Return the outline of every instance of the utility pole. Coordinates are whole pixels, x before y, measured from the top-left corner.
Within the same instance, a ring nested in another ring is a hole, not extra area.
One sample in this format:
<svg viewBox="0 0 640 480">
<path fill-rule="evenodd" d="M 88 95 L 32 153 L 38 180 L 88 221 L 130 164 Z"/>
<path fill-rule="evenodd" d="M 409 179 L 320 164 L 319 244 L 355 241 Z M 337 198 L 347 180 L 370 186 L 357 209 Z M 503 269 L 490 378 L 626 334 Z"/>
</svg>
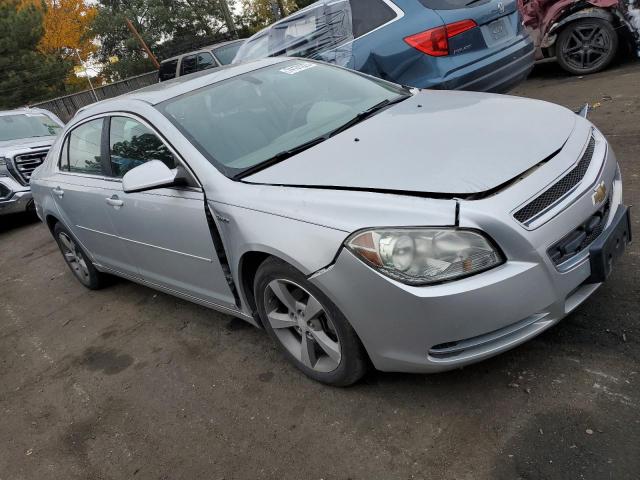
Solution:
<svg viewBox="0 0 640 480">
<path fill-rule="evenodd" d="M 73 50 L 75 53 L 80 63 L 80 64 L 84 70 L 85 75 L 87 79 L 91 90 L 96 101 L 97 102 L 99 101 L 91 80 L 86 67 L 77 49 L 73 48 Z"/>
<path fill-rule="evenodd" d="M 161 67 L 157 59 L 139 33 L 131 21 L 126 17 L 126 22 L 129 29 L 131 31 L 147 54 L 157 70 Z"/>
<path fill-rule="evenodd" d="M 235 25 L 228 5 L 227 0 L 219 0 L 220 7 L 226 24 L 229 32 L 236 38 L 238 37 Z"/>
</svg>

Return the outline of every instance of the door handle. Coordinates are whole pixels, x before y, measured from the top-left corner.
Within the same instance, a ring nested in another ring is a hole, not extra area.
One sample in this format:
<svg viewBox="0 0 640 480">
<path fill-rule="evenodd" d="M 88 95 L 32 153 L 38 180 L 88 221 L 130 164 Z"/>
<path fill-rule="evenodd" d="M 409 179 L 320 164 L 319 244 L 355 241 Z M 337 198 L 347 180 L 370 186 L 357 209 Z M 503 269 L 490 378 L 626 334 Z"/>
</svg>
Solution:
<svg viewBox="0 0 640 480">
<path fill-rule="evenodd" d="M 107 204 L 116 208 L 117 209 L 123 206 L 124 202 L 120 200 L 118 196 L 114 194 L 113 196 L 105 199 Z"/>
<path fill-rule="evenodd" d="M 53 188 L 52 192 L 57 196 L 61 199 L 64 195 L 64 190 L 63 190 L 58 186 L 54 188 Z"/>
</svg>

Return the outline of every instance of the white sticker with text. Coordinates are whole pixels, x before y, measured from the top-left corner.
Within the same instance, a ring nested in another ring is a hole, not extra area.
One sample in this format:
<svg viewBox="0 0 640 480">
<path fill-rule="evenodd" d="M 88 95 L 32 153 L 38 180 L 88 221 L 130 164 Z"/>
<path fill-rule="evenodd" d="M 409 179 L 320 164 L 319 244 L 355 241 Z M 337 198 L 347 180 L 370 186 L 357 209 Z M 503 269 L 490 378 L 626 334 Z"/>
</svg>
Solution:
<svg viewBox="0 0 640 480">
<path fill-rule="evenodd" d="M 300 72 L 311 68 L 316 67 L 316 64 L 307 62 L 300 62 L 282 69 L 281 68 L 280 72 L 291 75 L 294 75 Z"/>
</svg>

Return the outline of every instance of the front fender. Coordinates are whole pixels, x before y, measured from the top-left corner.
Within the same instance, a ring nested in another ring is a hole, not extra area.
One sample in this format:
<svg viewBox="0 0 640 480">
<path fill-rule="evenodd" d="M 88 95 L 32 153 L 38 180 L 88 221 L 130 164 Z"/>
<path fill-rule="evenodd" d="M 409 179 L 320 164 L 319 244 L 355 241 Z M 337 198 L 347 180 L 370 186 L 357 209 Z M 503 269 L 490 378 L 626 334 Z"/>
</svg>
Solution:
<svg viewBox="0 0 640 480">
<path fill-rule="evenodd" d="M 309 275 L 331 263 L 334 259 L 342 244 L 349 234 L 348 232 L 264 212 L 211 201 L 224 242 L 233 276 L 237 281 L 239 260 L 246 252 L 261 252 L 276 256 L 289 263 L 305 275 Z"/>
</svg>

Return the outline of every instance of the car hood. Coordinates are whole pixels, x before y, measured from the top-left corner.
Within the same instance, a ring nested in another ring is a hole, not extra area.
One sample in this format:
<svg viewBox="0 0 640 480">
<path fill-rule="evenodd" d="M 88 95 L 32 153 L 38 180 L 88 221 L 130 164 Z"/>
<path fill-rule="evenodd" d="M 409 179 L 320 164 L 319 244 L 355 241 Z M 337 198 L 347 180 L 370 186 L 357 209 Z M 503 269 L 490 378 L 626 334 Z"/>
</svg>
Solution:
<svg viewBox="0 0 640 480">
<path fill-rule="evenodd" d="M 49 148 L 54 142 L 56 138 L 55 136 L 46 136 L 44 137 L 40 137 L 20 139 L 5 141 L 0 141 L 0 155 L 5 152 L 27 149 Z"/>
<path fill-rule="evenodd" d="M 577 115 L 563 107 L 545 102 L 509 96 L 467 92 L 422 91 L 411 98 L 384 111 L 323 143 L 289 159 L 246 177 L 244 181 L 253 183 L 381 191 L 395 191 L 455 195 L 469 195 L 488 191 L 508 182 L 546 159 L 562 148 L 575 126 Z"/>
</svg>

